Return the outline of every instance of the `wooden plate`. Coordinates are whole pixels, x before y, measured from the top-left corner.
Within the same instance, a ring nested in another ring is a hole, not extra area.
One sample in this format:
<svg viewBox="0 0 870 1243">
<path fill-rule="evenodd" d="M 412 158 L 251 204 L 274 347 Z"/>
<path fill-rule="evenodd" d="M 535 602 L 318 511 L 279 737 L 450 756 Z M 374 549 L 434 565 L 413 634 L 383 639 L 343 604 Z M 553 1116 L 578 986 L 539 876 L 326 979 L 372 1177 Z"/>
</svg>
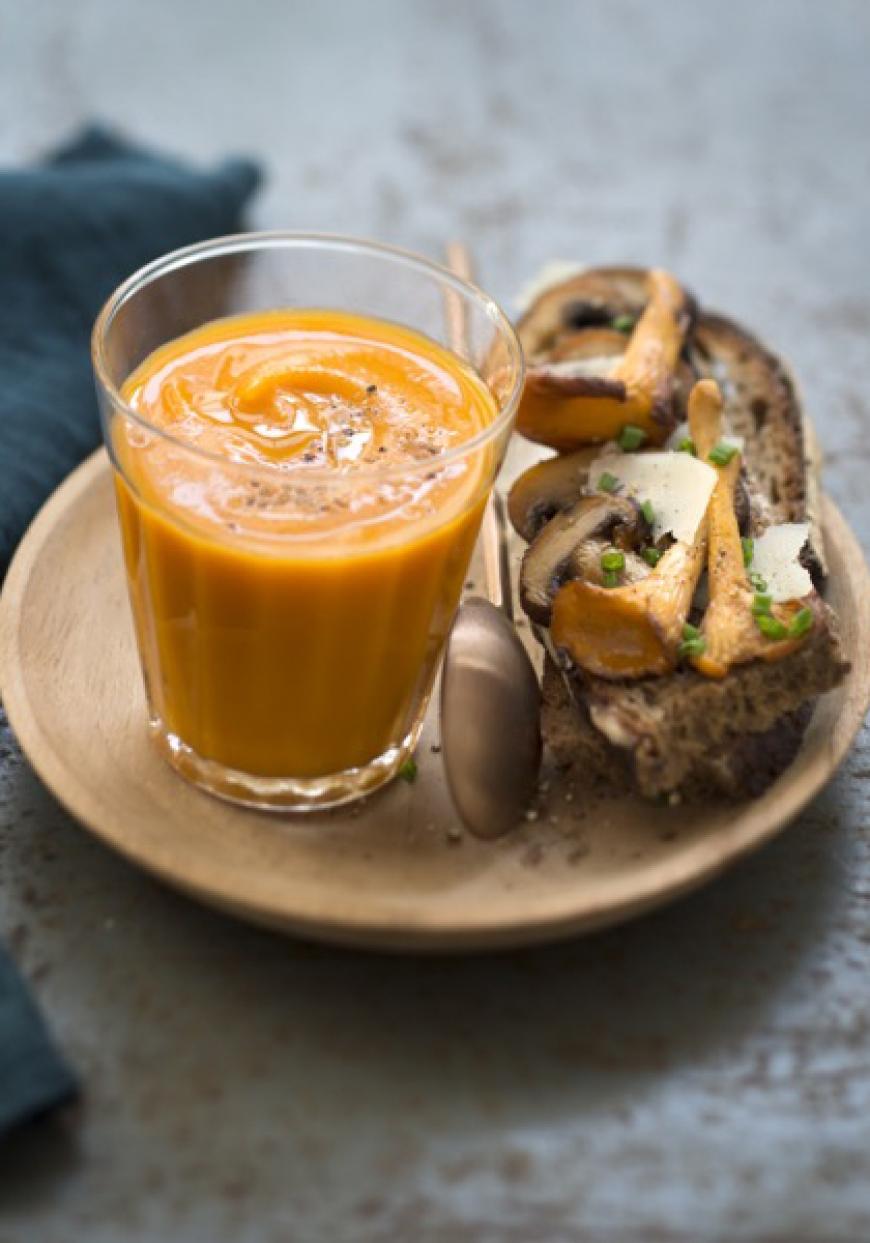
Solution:
<svg viewBox="0 0 870 1243">
<path fill-rule="evenodd" d="M 102 450 L 86 462 L 50 499 L 31 527 L 9 572 L 0 607 L 0 683 L 11 724 L 39 776 L 80 823 L 137 864 L 197 898 L 256 922 L 326 940 L 387 949 L 466 950 L 544 941 L 624 920 L 700 885 L 783 828 L 830 778 L 858 730 L 870 697 L 870 586 L 862 553 L 836 507 L 825 501 L 824 519 L 831 560 L 831 599 L 840 614 L 853 670 L 845 686 L 820 701 L 798 758 L 763 798 L 739 806 L 653 807 L 631 798 L 592 798 L 550 773 L 537 818 L 501 842 L 477 842 L 462 832 L 450 807 L 437 751 L 437 718 L 432 712 L 419 751 L 420 776 L 413 786 L 400 781 L 359 808 L 314 816 L 288 817 L 238 810 L 188 786 L 151 750 L 123 578 L 108 463 Z"/>
</svg>

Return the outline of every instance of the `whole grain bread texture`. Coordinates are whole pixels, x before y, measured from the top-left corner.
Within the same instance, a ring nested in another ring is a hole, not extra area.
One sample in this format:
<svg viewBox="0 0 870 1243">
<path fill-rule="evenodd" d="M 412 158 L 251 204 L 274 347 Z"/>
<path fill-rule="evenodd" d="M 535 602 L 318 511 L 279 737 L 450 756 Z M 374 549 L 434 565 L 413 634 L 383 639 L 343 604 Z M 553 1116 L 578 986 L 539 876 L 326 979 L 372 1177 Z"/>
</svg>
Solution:
<svg viewBox="0 0 870 1243">
<path fill-rule="evenodd" d="M 735 667 L 721 682 L 704 677 L 688 666 L 663 677 L 617 682 L 570 673 L 564 676 L 549 655 L 546 660 L 543 687 L 542 732 L 558 764 L 584 773 L 591 771 L 607 784 L 634 785 L 644 797 L 656 798 L 678 790 L 684 797 L 699 797 L 713 790 L 736 797 L 758 794 L 793 758 L 809 718 L 811 700 L 838 685 L 848 670 L 832 611 L 820 603 L 825 615 L 806 642 L 787 659 L 772 663 L 757 661 Z"/>
</svg>

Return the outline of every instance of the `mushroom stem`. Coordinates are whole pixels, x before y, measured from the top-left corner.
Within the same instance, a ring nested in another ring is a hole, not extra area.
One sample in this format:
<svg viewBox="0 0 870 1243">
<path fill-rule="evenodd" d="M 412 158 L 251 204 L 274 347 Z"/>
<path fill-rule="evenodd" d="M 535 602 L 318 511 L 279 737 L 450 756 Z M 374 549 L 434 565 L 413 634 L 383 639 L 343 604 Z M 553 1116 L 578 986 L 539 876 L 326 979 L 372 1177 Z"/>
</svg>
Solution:
<svg viewBox="0 0 870 1243">
<path fill-rule="evenodd" d="M 718 468 L 718 478 L 707 509 L 709 602 L 701 627 L 705 650 L 691 662 L 706 677 L 722 679 L 733 665 L 754 659 L 777 660 L 789 654 L 802 642 L 802 638 L 768 639 L 760 632 L 752 612 L 755 595 L 748 582 L 734 500 L 741 463 L 740 453 L 736 453 L 727 464 Z M 722 400 L 718 387 L 713 381 L 704 380 L 694 386 L 689 403 L 689 426 L 698 455 L 706 460 L 720 436 Z M 800 605 L 796 600 L 771 609 L 770 616 L 787 627 Z"/>
<path fill-rule="evenodd" d="M 592 374 L 580 362 L 574 374 L 567 360 L 530 367 L 518 417 L 518 430 L 528 438 L 564 450 L 616 438 L 627 423 L 643 429 L 652 444 L 661 444 L 672 426 L 673 380 L 689 321 L 686 293 L 672 275 L 661 269 L 650 269 L 647 280 L 649 298 L 619 361 L 602 374 Z"/>
</svg>

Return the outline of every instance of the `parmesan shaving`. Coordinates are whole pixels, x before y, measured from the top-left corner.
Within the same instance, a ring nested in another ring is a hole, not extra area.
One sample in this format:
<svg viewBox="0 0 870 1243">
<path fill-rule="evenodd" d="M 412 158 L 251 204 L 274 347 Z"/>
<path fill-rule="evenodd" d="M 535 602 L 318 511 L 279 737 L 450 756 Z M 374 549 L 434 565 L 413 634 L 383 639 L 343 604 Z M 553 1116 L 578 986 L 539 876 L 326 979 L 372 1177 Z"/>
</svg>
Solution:
<svg viewBox="0 0 870 1243">
<path fill-rule="evenodd" d="M 692 543 L 703 519 L 718 476 L 713 467 L 686 453 L 645 452 L 622 454 L 603 454 L 592 462 L 589 472 L 590 485 L 594 486 L 602 474 L 609 473 L 623 485 L 622 495 L 633 497 L 640 503 L 647 500 L 651 503 L 654 516 L 652 527 L 654 540 L 669 533 L 679 542 Z"/>
<path fill-rule="evenodd" d="M 548 375 L 568 380 L 579 377 L 593 377 L 608 376 L 622 360 L 622 356 L 599 356 L 579 359 L 570 359 L 546 363 L 546 371 Z"/>
<path fill-rule="evenodd" d="M 767 585 L 766 591 L 775 603 L 803 598 L 813 590 L 812 580 L 807 570 L 799 563 L 799 556 L 809 536 L 809 526 L 805 523 L 786 523 L 770 527 L 755 539 L 752 560 L 750 567 L 751 571 L 760 575 Z"/>
</svg>

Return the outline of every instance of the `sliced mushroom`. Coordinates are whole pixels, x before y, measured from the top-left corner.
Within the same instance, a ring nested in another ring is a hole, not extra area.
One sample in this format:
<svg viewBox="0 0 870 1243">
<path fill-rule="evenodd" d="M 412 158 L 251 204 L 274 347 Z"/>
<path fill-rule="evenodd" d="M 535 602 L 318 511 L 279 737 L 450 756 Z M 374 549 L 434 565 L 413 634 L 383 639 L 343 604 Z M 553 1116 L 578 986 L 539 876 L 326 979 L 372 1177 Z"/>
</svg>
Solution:
<svg viewBox="0 0 870 1243">
<path fill-rule="evenodd" d="M 756 594 L 749 584 L 744 560 L 735 501 L 741 467 L 741 459 L 739 453 L 719 469 L 719 476 L 708 507 L 708 578 L 709 600 L 701 625 L 704 650 L 691 661 L 699 672 L 710 678 L 722 679 L 732 666 L 756 659 L 776 661 L 790 654 L 805 640 L 806 634 L 796 637 L 770 638 L 763 633 L 753 613 Z M 719 424 L 714 401 L 703 401 L 690 405 L 690 429 L 699 456 L 706 459 L 719 438 Z M 787 630 L 796 614 L 811 601 L 795 600 L 769 607 L 768 616 Z M 704 381 L 696 387 L 714 390 L 721 409 L 721 397 L 717 386 L 711 381 Z"/>
<path fill-rule="evenodd" d="M 550 359 L 530 365 L 518 417 L 518 429 L 530 439 L 564 450 L 616 438 L 627 423 L 643 428 L 652 443 L 662 443 L 675 420 L 675 373 L 691 318 L 689 300 L 679 283 L 664 270 L 651 269 L 648 276 L 648 301 L 621 355 L 611 364 L 614 355 L 605 355 L 606 362 L 590 368 L 588 359 Z M 589 336 L 610 338 L 610 333 L 589 329 Z"/>
<path fill-rule="evenodd" d="M 529 306 L 518 324 L 518 333 L 527 358 L 532 358 L 543 351 L 548 351 L 563 333 L 592 326 L 610 326 L 615 319 L 626 316 L 636 319 L 641 313 L 647 298 L 647 269 L 639 267 L 612 267 L 588 268 L 544 288 Z"/>
<path fill-rule="evenodd" d="M 608 327 L 592 327 L 568 332 L 557 338 L 552 347 L 545 355 L 544 360 L 554 363 L 565 362 L 579 363 L 584 362 L 604 363 L 605 367 L 612 365 L 624 355 L 628 340 L 626 334 Z M 529 362 L 534 366 L 536 361 L 533 356 Z"/>
<path fill-rule="evenodd" d="M 578 667 L 599 677 L 617 680 L 664 674 L 676 667 L 680 642 L 706 556 L 707 542 L 707 518 L 700 523 L 691 542 L 675 541 L 643 580 L 617 588 L 604 588 L 580 578 L 565 583 L 556 594 L 552 607 L 551 636 L 555 648 L 564 650 Z M 695 385 L 690 398 L 690 418 L 699 405 L 710 406 L 710 425 L 718 438 L 721 421 L 722 402 L 717 387 L 709 381 Z"/>
<path fill-rule="evenodd" d="M 648 527 L 637 505 L 628 499 L 603 493 L 582 497 L 568 510 L 557 515 L 541 530 L 524 554 L 520 577 L 520 596 L 523 607 L 532 619 L 544 625 L 549 623 L 553 599 L 570 571 L 573 556 L 578 549 L 597 537 L 599 553 L 610 543 L 625 549 L 638 545 L 648 532 Z"/>
<path fill-rule="evenodd" d="M 591 447 L 572 454 L 561 455 L 537 464 L 519 476 L 512 486 L 508 498 L 508 511 L 511 522 L 518 534 L 528 542 L 532 541 L 545 524 L 557 514 L 569 508 L 576 502 L 587 487 L 588 479 L 588 468 L 598 451 Z"/>
</svg>

